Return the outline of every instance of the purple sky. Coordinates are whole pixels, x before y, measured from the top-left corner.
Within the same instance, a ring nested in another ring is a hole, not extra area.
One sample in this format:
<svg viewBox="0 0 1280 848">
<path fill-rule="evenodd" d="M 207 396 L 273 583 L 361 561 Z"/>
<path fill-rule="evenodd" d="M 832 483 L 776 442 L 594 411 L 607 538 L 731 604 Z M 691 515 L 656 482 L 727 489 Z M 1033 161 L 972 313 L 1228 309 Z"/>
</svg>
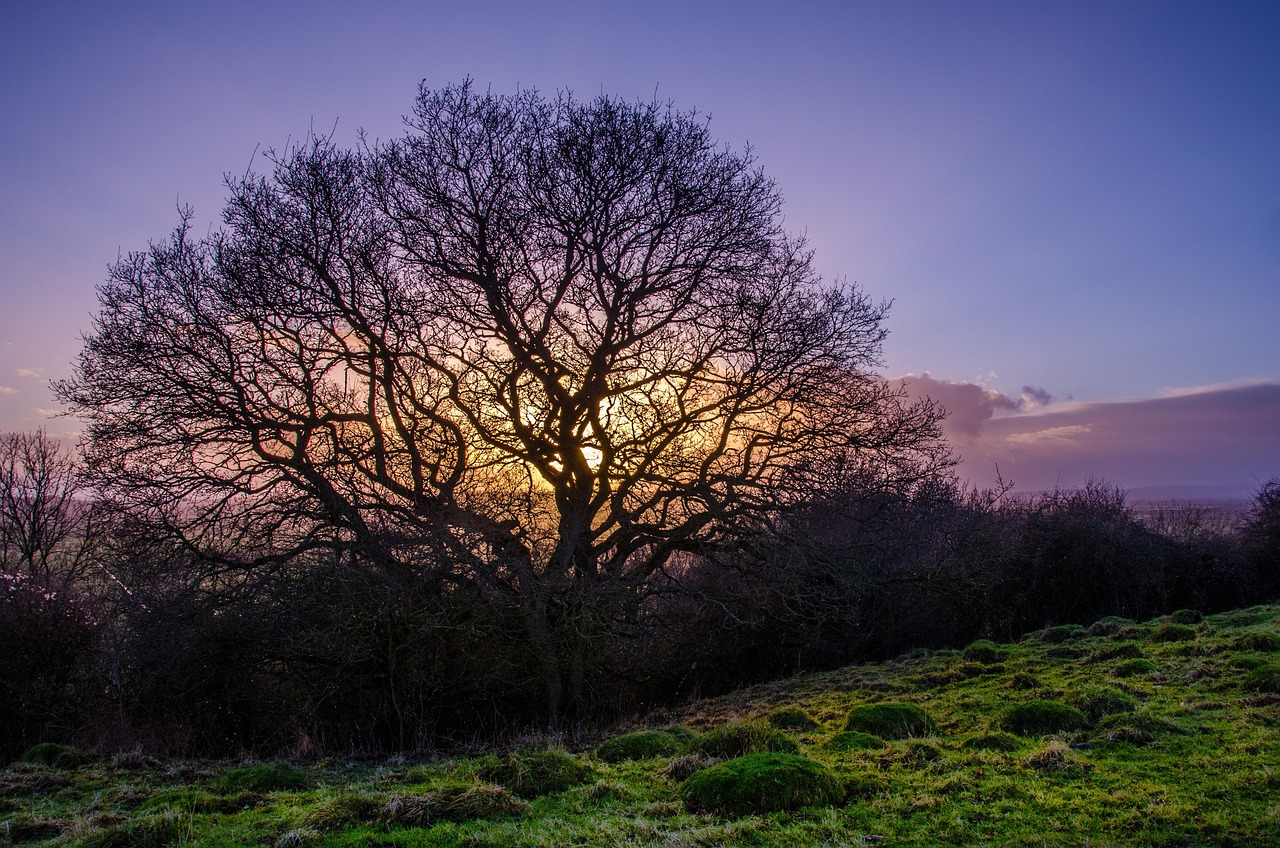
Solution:
<svg viewBox="0 0 1280 848">
<path fill-rule="evenodd" d="M 1075 484 L 1094 474 L 1128 487 L 1191 483 L 1255 487 L 1280 469 L 1280 160 L 1280 4 L 1273 2 L 731 2 L 312 3 L 7 3 L 0 12 L 0 239 L 0 429 L 76 430 L 74 420 L 46 418 L 55 405 L 46 380 L 66 375 L 96 305 L 95 287 L 119 252 L 140 249 L 175 225 L 177 203 L 193 203 L 201 231 L 217 224 L 224 172 L 244 173 L 258 147 L 280 147 L 314 129 L 349 143 L 362 126 L 375 138 L 397 134 L 420 79 L 436 86 L 466 77 L 506 94 L 520 86 L 665 100 L 710 114 L 713 134 L 736 148 L 749 141 L 784 193 L 788 228 L 808 233 L 820 268 L 894 301 L 884 373 L 928 387 L 954 411 L 949 429 L 974 481 L 988 481 L 995 464 L 1022 489 Z"/>
</svg>

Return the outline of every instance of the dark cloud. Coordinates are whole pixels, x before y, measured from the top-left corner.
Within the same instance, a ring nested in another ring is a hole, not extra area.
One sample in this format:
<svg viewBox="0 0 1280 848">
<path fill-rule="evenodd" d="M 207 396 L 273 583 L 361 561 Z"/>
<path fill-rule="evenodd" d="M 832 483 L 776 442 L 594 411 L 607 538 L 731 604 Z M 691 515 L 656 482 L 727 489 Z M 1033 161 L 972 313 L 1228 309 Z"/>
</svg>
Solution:
<svg viewBox="0 0 1280 848">
<path fill-rule="evenodd" d="M 946 429 L 964 460 L 960 473 L 983 486 L 995 480 L 996 469 L 1023 490 L 1078 485 L 1093 475 L 1126 487 L 1174 484 L 1256 484 L 1280 473 L 1280 384 L 1267 382 L 1184 391 L 1157 398 L 1110 402 L 1065 404 L 1019 414 L 1004 404 L 987 403 L 988 414 L 979 417 L 981 406 L 961 409 L 964 419 Z M 959 389 L 943 396 L 952 399 L 973 399 L 973 387 L 960 382 Z M 1024 398 L 1036 399 L 1035 393 L 1024 390 Z M 930 380 L 930 389 L 944 383 Z M 997 408 L 1009 414 L 994 415 Z"/>
</svg>

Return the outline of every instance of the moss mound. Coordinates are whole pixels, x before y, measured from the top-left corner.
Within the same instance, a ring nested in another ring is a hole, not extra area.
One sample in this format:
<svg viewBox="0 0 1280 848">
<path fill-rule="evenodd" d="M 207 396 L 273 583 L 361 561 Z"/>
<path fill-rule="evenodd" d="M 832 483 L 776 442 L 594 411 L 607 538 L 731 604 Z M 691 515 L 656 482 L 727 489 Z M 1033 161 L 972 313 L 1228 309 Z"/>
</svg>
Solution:
<svg viewBox="0 0 1280 848">
<path fill-rule="evenodd" d="M 1280 635 L 1267 632 L 1261 632 L 1242 635 L 1232 642 L 1233 647 L 1240 650 L 1251 651 L 1280 652 Z"/>
<path fill-rule="evenodd" d="M 690 746 L 695 753 L 725 759 L 757 753 L 773 752 L 782 753 L 798 753 L 798 744 L 784 732 L 760 723 L 752 722 L 742 722 L 715 728 L 695 739 Z"/>
<path fill-rule="evenodd" d="M 996 663 L 1006 658 L 1006 653 L 994 642 L 984 639 L 978 639 L 966 646 L 963 652 L 963 659 L 969 662 L 988 664 Z"/>
<path fill-rule="evenodd" d="M 1095 622 L 1087 628 L 1085 632 L 1087 636 L 1112 636 L 1136 627 L 1136 623 L 1130 619 L 1118 616 L 1107 616 Z"/>
<path fill-rule="evenodd" d="M 1161 624 L 1148 636 L 1150 642 L 1167 642 L 1190 641 L 1196 639 L 1196 631 L 1194 627 L 1170 621 Z"/>
<path fill-rule="evenodd" d="M 964 741 L 961 747 L 966 750 L 983 750 L 1001 752 L 1011 752 L 1019 749 L 1022 744 L 1018 738 L 1009 733 L 997 732 L 969 738 Z"/>
<path fill-rule="evenodd" d="M 1272 664 L 1266 664 L 1254 669 L 1245 676 L 1244 687 L 1251 691 L 1268 694 L 1280 694 L 1280 665 Z"/>
<path fill-rule="evenodd" d="M 288 763 L 272 762 L 239 767 L 228 770 L 218 783 L 218 788 L 224 791 L 246 791 L 255 792 L 294 791 L 304 789 L 311 783 L 304 771 Z"/>
<path fill-rule="evenodd" d="M 1201 623 L 1204 619 L 1204 615 L 1199 611 L 1187 609 L 1180 609 L 1170 614 L 1169 621 L 1173 623 L 1187 625 L 1193 625 Z"/>
<path fill-rule="evenodd" d="M 886 743 L 882 738 L 871 734 L 857 731 L 844 731 L 833 736 L 824 744 L 825 748 L 832 751 L 843 752 L 859 750 L 871 750 L 883 748 Z"/>
<path fill-rule="evenodd" d="M 804 731 L 816 728 L 819 724 L 800 708 L 789 707 L 775 710 L 768 715 L 767 721 L 770 726 L 781 730 Z"/>
<path fill-rule="evenodd" d="M 844 788 L 836 777 L 817 762 L 798 755 L 783 753 L 759 753 L 736 758 L 695 773 L 683 784 L 681 798 L 691 810 L 715 811 L 737 816 L 817 806 L 829 806 L 840 802 L 844 796 Z"/>
<path fill-rule="evenodd" d="M 594 778 L 596 773 L 589 766 L 563 750 L 550 749 L 546 750 L 513 754 L 503 759 L 499 765 L 479 771 L 481 779 L 498 784 L 523 798 L 532 799 L 559 792 Z"/>
<path fill-rule="evenodd" d="M 1004 729 L 1022 736 L 1047 735 L 1060 732 L 1079 729 L 1087 725 L 1087 717 L 1079 709 L 1057 701 L 1038 699 L 1009 708 L 1003 718 L 1001 724 Z"/>
<path fill-rule="evenodd" d="M 21 757 L 22 762 L 38 764 L 59 768 L 74 768 L 89 762 L 93 759 L 91 755 L 72 746 L 63 744 L 46 742 L 37 744 L 28 749 Z"/>
<path fill-rule="evenodd" d="M 1124 642 L 1102 649 L 1089 656 L 1085 662 L 1095 664 L 1117 659 L 1132 659 L 1142 657 L 1142 649 L 1137 645 L 1131 642 Z"/>
<path fill-rule="evenodd" d="M 1087 634 L 1084 626 L 1077 624 L 1065 624 L 1046 628 L 1038 634 L 1039 641 L 1053 643 L 1061 643 L 1077 639 Z"/>
<path fill-rule="evenodd" d="M 887 739 L 899 739 L 908 737 L 929 735 L 933 731 L 934 725 L 928 715 L 915 704 L 895 702 L 865 704 L 853 708 L 848 715 L 845 727 L 846 731 L 857 731 L 875 735 Z"/>
<path fill-rule="evenodd" d="M 1109 715 L 1132 712 L 1137 706 L 1135 699 L 1127 693 L 1114 687 L 1087 687 L 1069 698 L 1070 705 L 1078 709 L 1093 723 Z"/>
<path fill-rule="evenodd" d="M 612 738 L 601 744 L 596 750 L 597 757 L 605 762 L 614 763 L 632 760 L 640 760 L 673 755 L 681 749 L 681 743 L 672 734 L 662 731 L 651 730 L 628 733 Z"/>
<path fill-rule="evenodd" d="M 494 785 L 473 783 L 445 785 L 422 794 L 394 795 L 386 802 L 383 816 L 385 820 L 413 827 L 425 827 L 441 821 L 460 822 L 481 819 L 522 816 L 529 806 L 504 788 Z"/>
<path fill-rule="evenodd" d="M 1117 677 L 1125 678 L 1137 676 L 1151 673 L 1157 670 L 1157 666 L 1148 660 L 1143 658 L 1136 658 L 1121 663 L 1116 666 L 1112 673 Z"/>
</svg>

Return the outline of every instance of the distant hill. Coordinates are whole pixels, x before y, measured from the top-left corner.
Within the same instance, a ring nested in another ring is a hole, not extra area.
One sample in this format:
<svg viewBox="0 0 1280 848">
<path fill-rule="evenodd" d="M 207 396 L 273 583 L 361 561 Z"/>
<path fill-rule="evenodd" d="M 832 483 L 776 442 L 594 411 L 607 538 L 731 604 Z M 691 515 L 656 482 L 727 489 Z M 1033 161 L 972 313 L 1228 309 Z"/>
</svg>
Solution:
<svg viewBox="0 0 1280 848">
<path fill-rule="evenodd" d="M 1127 489 L 1129 503 L 1152 503 L 1185 502 L 1201 504 L 1245 504 L 1252 500 L 1254 492 L 1248 486 L 1240 485 L 1175 485 L 1138 487 Z"/>
</svg>

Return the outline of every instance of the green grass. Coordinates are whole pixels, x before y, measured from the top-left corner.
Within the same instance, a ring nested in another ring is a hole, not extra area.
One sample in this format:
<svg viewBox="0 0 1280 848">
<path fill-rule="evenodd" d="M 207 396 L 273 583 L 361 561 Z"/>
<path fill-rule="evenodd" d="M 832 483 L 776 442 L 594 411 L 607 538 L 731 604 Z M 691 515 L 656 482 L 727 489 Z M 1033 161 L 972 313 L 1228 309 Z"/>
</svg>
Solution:
<svg viewBox="0 0 1280 848">
<path fill-rule="evenodd" d="M 424 761 L 272 763 L 164 761 L 142 756 L 59 756 L 67 752 L 46 746 L 0 773 L 0 845 L 73 846 L 393 846 L 518 848 L 660 846 L 1072 846 L 1078 848 L 1280 845 L 1280 606 L 1207 616 L 1202 623 L 1110 621 L 1102 627 L 1072 628 L 1008 645 L 978 645 L 967 660 L 957 651 L 918 652 L 909 658 L 787 679 L 689 705 L 661 735 L 626 741 L 616 752 L 601 744 L 645 729 L 631 726 L 563 742 L 565 750 L 535 750 Z M 845 726 L 860 706 L 914 703 L 933 720 L 926 734 L 888 741 Z M 1025 736 L 1006 731 L 1007 716 L 1033 702 L 1053 702 L 1079 711 L 1065 727 Z M 1193 638 L 1151 639 L 1166 624 L 1191 627 Z M 958 673 L 980 651 L 1000 663 Z M 700 784 L 729 801 L 694 800 Z M 1061 655 L 1064 644 L 1080 652 L 1074 659 Z"/>
</svg>

